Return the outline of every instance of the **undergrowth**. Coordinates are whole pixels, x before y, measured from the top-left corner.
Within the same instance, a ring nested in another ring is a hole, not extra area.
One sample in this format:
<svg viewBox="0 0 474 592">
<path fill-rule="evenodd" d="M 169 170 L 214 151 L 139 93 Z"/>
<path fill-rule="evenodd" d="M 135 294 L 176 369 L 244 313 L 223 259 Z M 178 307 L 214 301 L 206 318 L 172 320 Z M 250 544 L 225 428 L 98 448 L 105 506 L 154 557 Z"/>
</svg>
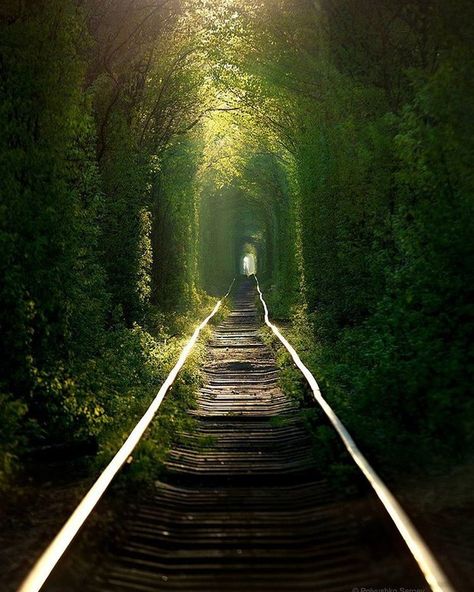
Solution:
<svg viewBox="0 0 474 592">
<path fill-rule="evenodd" d="M 203 329 L 185 364 L 179 373 L 174 384 L 170 388 L 150 427 L 134 452 L 121 481 L 128 486 L 139 486 L 151 482 L 160 475 L 167 455 L 172 444 L 182 439 L 184 434 L 192 432 L 195 423 L 188 411 L 195 407 L 197 391 L 202 384 L 202 368 L 206 353 L 206 344 L 212 332 L 212 327 L 220 323 L 227 313 L 228 308 L 225 301 L 208 326 Z M 121 418 L 113 422 L 107 432 L 98 462 L 102 464 L 105 457 L 109 457 L 121 444 L 144 412 L 175 363 L 194 329 L 210 311 L 215 304 L 215 300 L 209 297 L 203 297 L 197 312 L 173 316 L 173 324 L 159 326 L 158 333 L 162 338 L 161 344 L 156 342 L 150 350 L 150 369 L 153 376 L 154 390 L 148 394 L 145 405 L 135 398 L 127 400 Z M 163 342 L 164 330 L 167 336 Z"/>
<path fill-rule="evenodd" d="M 279 371 L 279 385 L 283 392 L 298 404 L 300 417 L 311 438 L 312 446 L 312 452 L 315 462 L 315 470 L 334 484 L 336 490 L 346 495 L 354 493 L 359 482 L 357 468 L 350 460 L 341 443 L 337 434 L 326 418 L 323 412 L 315 402 L 308 384 L 302 374 L 295 365 L 289 353 L 269 328 L 265 327 L 261 331 L 261 335 L 264 342 L 273 351 Z M 310 337 L 306 325 L 302 324 L 296 332 L 296 326 L 287 326 L 284 330 L 284 334 L 299 354 L 303 350 L 312 351 Z M 282 417 L 274 417 L 272 423 L 276 428 L 285 424 L 286 420 Z"/>
<path fill-rule="evenodd" d="M 28 477 L 29 467 L 28 455 L 33 451 L 69 442 L 93 441 L 98 452 L 87 461 L 91 473 L 98 471 L 112 458 L 146 410 L 177 360 L 183 348 L 194 330 L 215 305 L 215 299 L 202 294 L 193 309 L 167 316 L 151 310 L 144 328 L 136 324 L 131 328 L 118 326 L 111 330 L 102 343 L 99 355 L 75 368 L 75 372 L 65 379 L 71 396 L 63 398 L 64 384 L 57 383 L 58 395 L 49 387 L 45 403 L 49 418 L 57 418 L 56 430 L 50 425 L 50 432 L 55 434 L 55 440 L 46 437 L 37 422 L 28 420 L 27 410 L 16 402 L 0 398 L 0 405 L 3 409 L 4 426 L 0 438 L 0 487 L 6 496 L 11 491 L 15 491 L 25 472 Z M 208 325 L 203 331 L 184 366 L 166 396 L 150 428 L 133 454 L 133 460 L 126 469 L 124 483 L 142 483 L 158 475 L 170 446 L 181 432 L 192 430 L 192 418 L 186 411 L 194 406 L 196 393 L 201 383 L 200 369 L 205 355 L 205 343 L 211 331 Z M 225 315 L 228 307 L 224 304 L 209 324 L 216 325 Z M 74 453 L 70 460 L 75 462 Z"/>
</svg>

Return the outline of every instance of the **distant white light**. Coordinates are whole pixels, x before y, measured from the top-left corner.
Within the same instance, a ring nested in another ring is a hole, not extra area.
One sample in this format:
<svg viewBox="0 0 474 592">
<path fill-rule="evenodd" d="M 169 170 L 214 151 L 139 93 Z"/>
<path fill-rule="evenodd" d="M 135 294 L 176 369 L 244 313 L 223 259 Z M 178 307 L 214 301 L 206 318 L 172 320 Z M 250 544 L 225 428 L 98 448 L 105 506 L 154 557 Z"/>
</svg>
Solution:
<svg viewBox="0 0 474 592">
<path fill-rule="evenodd" d="M 256 273 L 256 264 L 255 257 L 252 253 L 248 253 L 243 257 L 242 262 L 242 270 L 243 274 L 248 276 L 252 275 Z"/>
</svg>

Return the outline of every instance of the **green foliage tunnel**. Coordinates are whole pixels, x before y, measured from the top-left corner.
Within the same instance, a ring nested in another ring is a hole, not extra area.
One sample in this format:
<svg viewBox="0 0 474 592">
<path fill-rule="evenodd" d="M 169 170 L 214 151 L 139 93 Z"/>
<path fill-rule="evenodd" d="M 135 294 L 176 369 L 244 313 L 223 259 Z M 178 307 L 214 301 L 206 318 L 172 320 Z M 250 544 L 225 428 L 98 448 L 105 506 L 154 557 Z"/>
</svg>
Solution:
<svg viewBox="0 0 474 592">
<path fill-rule="evenodd" d="M 372 457 L 395 470 L 400 464 L 429 465 L 464 456 L 472 443 L 473 404 L 467 393 L 472 383 L 472 307 L 474 158 L 473 3 L 467 0 L 379 0 L 322 0 L 39 0 L 35 2 L 5 1 L 0 9 L 0 331 L 3 339 L 0 360 L 0 482 L 6 483 L 22 456 L 33 447 L 94 437 L 105 445 L 108 433 L 134 408 L 143 406 L 164 372 L 167 339 L 184 330 L 182 320 L 202 317 L 204 294 L 221 295 L 240 269 L 242 255 L 253 252 L 275 318 L 291 323 L 296 343 L 321 382 L 325 394 Z"/>
</svg>

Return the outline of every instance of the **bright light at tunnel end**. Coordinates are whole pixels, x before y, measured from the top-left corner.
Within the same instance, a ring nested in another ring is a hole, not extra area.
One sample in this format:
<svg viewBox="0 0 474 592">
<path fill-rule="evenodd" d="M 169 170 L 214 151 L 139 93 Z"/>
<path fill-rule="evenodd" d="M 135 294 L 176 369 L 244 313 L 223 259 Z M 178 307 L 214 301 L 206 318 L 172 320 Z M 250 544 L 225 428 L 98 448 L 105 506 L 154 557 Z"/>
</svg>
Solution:
<svg viewBox="0 0 474 592">
<path fill-rule="evenodd" d="M 256 256 L 252 253 L 247 253 L 242 257 L 241 264 L 241 273 L 249 277 L 256 274 Z"/>
</svg>

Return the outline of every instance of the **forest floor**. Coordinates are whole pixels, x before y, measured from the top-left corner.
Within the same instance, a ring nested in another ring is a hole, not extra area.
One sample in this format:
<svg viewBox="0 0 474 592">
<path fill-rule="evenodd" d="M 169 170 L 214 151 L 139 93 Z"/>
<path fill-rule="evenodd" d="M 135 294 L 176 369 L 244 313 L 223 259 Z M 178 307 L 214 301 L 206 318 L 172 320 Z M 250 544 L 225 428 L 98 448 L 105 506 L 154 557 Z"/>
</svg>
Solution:
<svg viewBox="0 0 474 592">
<path fill-rule="evenodd" d="M 93 480 L 87 467 L 87 463 L 65 463 L 37 465 L 35 469 L 36 477 L 24 483 L 17 484 L 14 493 L 10 493 L 0 509 L 0 591 L 5 592 L 14 592 L 18 587 L 39 554 L 53 538 L 75 508 L 84 494 L 92 484 Z M 44 479 L 39 477 L 40 473 L 47 475 Z"/>
<path fill-rule="evenodd" d="M 453 468 L 448 472 L 428 477 L 424 476 L 401 479 L 396 483 L 391 484 L 394 491 L 403 506 L 407 511 L 450 577 L 458 592 L 468 592 L 474 590 L 474 496 L 474 464 L 470 462 Z"/>
</svg>

